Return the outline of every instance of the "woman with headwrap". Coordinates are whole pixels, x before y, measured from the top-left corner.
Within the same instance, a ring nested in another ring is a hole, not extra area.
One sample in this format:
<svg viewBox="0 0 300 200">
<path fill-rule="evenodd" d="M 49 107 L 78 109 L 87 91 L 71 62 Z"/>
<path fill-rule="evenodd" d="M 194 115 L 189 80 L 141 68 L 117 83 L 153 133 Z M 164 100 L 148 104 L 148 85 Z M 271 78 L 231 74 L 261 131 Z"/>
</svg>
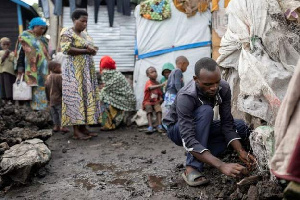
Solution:
<svg viewBox="0 0 300 200">
<path fill-rule="evenodd" d="M 102 117 L 101 130 L 112 130 L 116 128 L 120 125 L 123 120 L 125 115 L 125 111 L 136 111 L 136 100 L 132 89 L 130 85 L 123 74 L 116 70 L 115 62 L 112 58 L 108 56 L 104 56 L 100 62 L 100 70 L 102 82 L 103 86 L 100 92 L 100 99 L 102 104 L 101 107 Z"/>
<path fill-rule="evenodd" d="M 29 24 L 29 30 L 25 30 L 19 37 L 18 62 L 17 61 L 18 78 L 20 81 L 21 75 L 24 75 L 24 79 L 27 84 L 32 87 L 32 100 L 30 101 L 30 105 L 33 110 L 42 110 L 47 108 L 47 103 L 44 83 L 48 74 L 48 69 L 47 65 L 50 58 L 48 51 L 48 43 L 46 39 L 43 35 L 47 32 L 47 25 L 45 21 L 40 17 L 36 17 L 31 20 Z"/>
<path fill-rule="evenodd" d="M 73 126 L 75 139 L 81 139 L 85 140 L 98 135 L 89 131 L 86 127 L 86 125 L 92 125 L 101 123 L 99 92 L 93 57 L 96 53 L 96 47 L 94 47 L 92 38 L 85 31 L 87 26 L 88 14 L 85 10 L 77 9 L 72 13 L 73 27 L 69 28 L 63 29 L 61 33 L 61 41 L 60 43 L 62 52 L 66 55 L 62 68 L 62 126 Z"/>
</svg>

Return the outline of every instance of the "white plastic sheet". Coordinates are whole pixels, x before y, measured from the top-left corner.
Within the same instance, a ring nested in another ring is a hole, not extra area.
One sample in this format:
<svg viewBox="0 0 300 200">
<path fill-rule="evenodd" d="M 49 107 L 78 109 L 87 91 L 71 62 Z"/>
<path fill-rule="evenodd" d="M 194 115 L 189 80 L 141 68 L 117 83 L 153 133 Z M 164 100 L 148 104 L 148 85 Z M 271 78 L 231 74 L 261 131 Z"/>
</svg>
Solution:
<svg viewBox="0 0 300 200">
<path fill-rule="evenodd" d="M 153 21 L 142 18 L 139 14 L 139 6 L 137 6 L 135 12 L 137 32 L 137 46 L 139 55 L 159 50 L 167 49 L 169 48 L 201 42 L 210 41 L 211 39 L 210 27 L 211 15 L 210 11 L 203 13 L 198 13 L 194 16 L 189 18 L 183 13 L 176 9 L 172 1 L 170 1 L 172 15 L 171 18 L 163 21 Z M 148 79 L 145 72 L 148 67 L 153 66 L 155 67 L 158 73 L 158 82 L 161 78 L 161 72 L 163 64 L 170 61 L 175 67 L 175 61 L 176 57 L 183 55 L 187 57 L 190 63 L 188 69 L 184 74 L 184 81 L 187 82 L 192 79 L 194 72 L 194 65 L 201 57 L 211 57 L 211 46 L 206 46 L 204 47 L 194 48 L 185 50 L 175 51 L 157 56 L 137 60 L 134 72 L 134 88 L 137 101 L 137 109 L 140 109 L 142 104 L 144 92 L 143 93 L 145 83 Z"/>
<path fill-rule="evenodd" d="M 238 109 L 249 114 L 260 118 L 273 125 L 281 101 L 283 98 L 290 79 L 299 58 L 299 54 L 295 50 L 292 45 L 288 43 L 288 37 L 299 37 L 280 27 L 278 22 L 271 18 L 271 14 L 280 16 L 281 12 L 278 2 L 274 0 L 232 0 L 227 8 L 228 16 L 228 28 L 221 41 L 220 56 L 217 62 L 224 68 L 231 68 L 238 71 L 240 81 L 240 85 L 230 85 L 233 92 L 237 86 L 240 90 L 237 100 Z"/>
<path fill-rule="evenodd" d="M 184 74 L 184 82 L 186 83 L 192 79 L 194 74 L 194 66 L 195 64 L 200 58 L 205 57 L 210 57 L 211 55 L 211 48 L 209 47 L 203 47 L 201 48 L 191 49 L 182 51 L 178 51 L 149 58 L 138 60 L 135 65 L 134 76 L 134 91 L 136 96 L 137 102 L 137 109 L 141 108 L 144 95 L 144 89 L 146 81 L 149 79 L 146 75 L 146 69 L 151 66 L 155 67 L 158 73 L 158 79 L 157 77 L 158 82 L 161 79 L 162 75 L 161 75 L 163 63 L 170 62 L 175 65 L 175 60 L 177 56 L 183 55 L 187 57 L 190 63 L 188 67 L 186 72 Z"/>
</svg>

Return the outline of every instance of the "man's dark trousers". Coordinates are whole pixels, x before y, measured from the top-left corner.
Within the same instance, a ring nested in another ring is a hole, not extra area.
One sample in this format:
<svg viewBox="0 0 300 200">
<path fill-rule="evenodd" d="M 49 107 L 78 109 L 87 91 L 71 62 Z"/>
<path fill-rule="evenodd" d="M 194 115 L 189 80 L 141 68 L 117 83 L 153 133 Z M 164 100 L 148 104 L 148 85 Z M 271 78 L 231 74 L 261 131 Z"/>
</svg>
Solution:
<svg viewBox="0 0 300 200">
<path fill-rule="evenodd" d="M 227 145 L 225 141 L 225 138 L 221 131 L 221 120 L 213 120 L 214 112 L 212 107 L 208 105 L 203 105 L 199 107 L 194 112 L 195 133 L 196 140 L 198 140 L 200 144 L 209 150 L 215 156 L 221 153 L 226 149 Z M 175 144 L 179 146 L 184 146 L 179 132 L 178 122 L 174 125 L 168 126 L 167 131 L 168 136 Z M 249 128 L 243 120 L 234 120 L 235 128 L 242 140 L 249 136 Z M 191 153 L 187 153 L 186 165 L 194 168 L 201 172 L 203 169 L 203 163 L 198 161 L 197 159 L 193 157 Z"/>
</svg>

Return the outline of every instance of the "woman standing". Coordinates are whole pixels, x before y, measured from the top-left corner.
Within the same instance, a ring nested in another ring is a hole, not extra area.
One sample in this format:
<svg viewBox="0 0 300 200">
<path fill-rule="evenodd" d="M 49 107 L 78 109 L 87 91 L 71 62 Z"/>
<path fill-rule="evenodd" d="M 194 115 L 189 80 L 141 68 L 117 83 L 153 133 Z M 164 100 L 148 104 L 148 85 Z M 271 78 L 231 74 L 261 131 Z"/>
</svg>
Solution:
<svg viewBox="0 0 300 200">
<path fill-rule="evenodd" d="M 18 73 L 18 79 L 20 80 L 20 76 L 24 75 L 26 83 L 30 86 L 32 86 L 32 93 L 33 91 L 32 100 L 30 101 L 30 105 L 33 110 L 44 110 L 47 106 L 47 102 L 44 83 L 48 74 L 48 67 L 47 65 L 50 58 L 48 51 L 48 43 L 44 35 L 47 29 L 46 22 L 42 18 L 38 17 L 32 19 L 29 24 L 29 30 L 24 31 L 19 37 L 19 43 L 21 44 L 18 53 L 18 61 L 17 65 Z"/>
<path fill-rule="evenodd" d="M 86 125 L 99 124 L 101 120 L 99 93 L 94 64 L 93 57 L 96 53 L 96 49 L 93 45 L 92 40 L 84 30 L 86 29 L 87 25 L 88 15 L 86 11 L 81 9 L 77 9 L 72 13 L 73 27 L 62 30 L 61 37 L 61 44 L 62 52 L 67 55 L 67 57 L 63 64 L 62 71 L 62 126 L 68 126 L 72 125 L 74 129 L 74 139 L 88 139 L 93 136 L 97 136 L 98 135 L 87 130 Z"/>
</svg>

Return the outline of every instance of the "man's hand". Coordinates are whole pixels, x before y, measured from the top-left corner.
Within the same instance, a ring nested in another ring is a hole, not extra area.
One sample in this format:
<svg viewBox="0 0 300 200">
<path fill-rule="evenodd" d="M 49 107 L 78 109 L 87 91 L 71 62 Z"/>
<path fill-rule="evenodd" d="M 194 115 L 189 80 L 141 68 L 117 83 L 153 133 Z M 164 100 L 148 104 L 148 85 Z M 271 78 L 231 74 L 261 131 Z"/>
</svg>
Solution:
<svg viewBox="0 0 300 200">
<path fill-rule="evenodd" d="M 239 159 L 246 164 L 247 168 L 250 170 L 255 166 L 256 162 L 256 160 L 254 156 L 248 153 L 243 149 L 242 149 L 238 151 Z"/>
<path fill-rule="evenodd" d="M 247 169 L 241 165 L 240 165 L 236 163 L 222 163 L 219 168 L 220 171 L 224 174 L 228 176 L 235 177 L 239 176 L 243 174 L 247 174 Z"/>
</svg>

